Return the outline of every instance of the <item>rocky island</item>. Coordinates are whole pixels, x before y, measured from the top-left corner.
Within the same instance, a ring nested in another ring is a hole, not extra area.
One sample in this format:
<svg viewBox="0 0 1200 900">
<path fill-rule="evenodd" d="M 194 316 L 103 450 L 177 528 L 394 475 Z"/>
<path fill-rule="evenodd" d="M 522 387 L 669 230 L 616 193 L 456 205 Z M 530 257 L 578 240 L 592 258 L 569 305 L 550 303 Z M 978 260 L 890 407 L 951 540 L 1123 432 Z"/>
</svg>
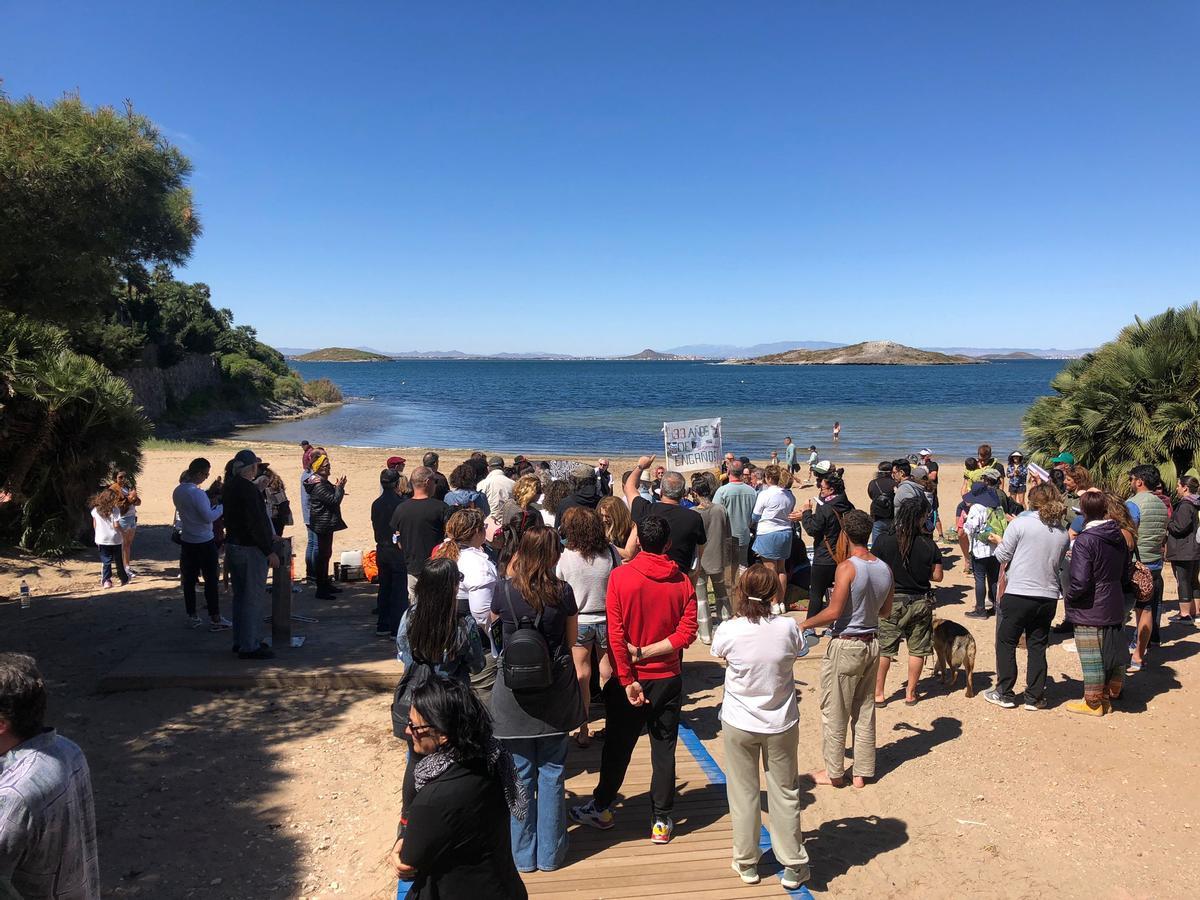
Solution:
<svg viewBox="0 0 1200 900">
<path fill-rule="evenodd" d="M 938 365 L 983 364 L 985 360 L 967 356 L 946 354 L 918 349 L 890 341 L 868 341 L 847 346 L 820 350 L 798 349 L 746 359 L 727 360 L 727 364 L 748 365 Z"/>
<path fill-rule="evenodd" d="M 390 361 L 390 357 L 375 352 L 357 349 L 337 347 L 332 347 L 312 351 L 291 358 L 303 362 L 381 362 Z"/>
</svg>

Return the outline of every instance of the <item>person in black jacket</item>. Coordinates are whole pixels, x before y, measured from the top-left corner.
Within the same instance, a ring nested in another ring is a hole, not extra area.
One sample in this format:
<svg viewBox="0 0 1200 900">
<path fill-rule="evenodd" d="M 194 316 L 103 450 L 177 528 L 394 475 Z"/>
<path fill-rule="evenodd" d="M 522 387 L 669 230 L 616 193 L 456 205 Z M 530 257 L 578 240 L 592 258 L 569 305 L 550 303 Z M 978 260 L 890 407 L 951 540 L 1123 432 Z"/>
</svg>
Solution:
<svg viewBox="0 0 1200 900">
<path fill-rule="evenodd" d="M 341 515 L 341 506 L 347 476 L 342 476 L 333 483 L 329 477 L 331 469 L 328 456 L 320 454 L 312 461 L 311 470 L 318 478 L 309 480 L 303 485 L 309 496 L 309 527 L 316 533 L 318 542 L 315 573 L 317 581 L 317 590 L 315 596 L 319 599 L 332 599 L 340 591 L 334 586 L 329 573 L 334 533 L 348 528 Z"/>
<path fill-rule="evenodd" d="M 415 767 L 413 800 L 407 811 L 407 824 L 388 858 L 399 878 L 414 881 L 406 896 L 411 900 L 433 900 L 437 898 L 486 898 L 498 900 L 524 900 L 529 896 L 512 859 L 510 817 L 523 821 L 528 815 L 529 796 L 516 778 L 512 757 L 494 736 L 488 712 L 468 686 L 436 675 L 413 690 L 406 731 L 421 756 Z"/>
<path fill-rule="evenodd" d="M 846 495 L 845 485 L 839 469 L 819 477 L 818 487 L 821 503 L 817 506 L 812 498 L 800 513 L 800 520 L 804 529 L 813 539 L 814 554 L 810 582 L 810 598 L 807 616 L 811 618 L 824 609 L 826 602 L 826 592 L 832 587 L 838 563 L 835 557 L 838 540 L 842 531 L 842 519 L 846 513 L 855 508 Z"/>
<path fill-rule="evenodd" d="M 892 461 L 885 460 L 878 464 L 876 476 L 868 485 L 868 496 L 871 502 L 870 511 L 873 521 L 873 527 L 870 541 L 872 545 L 883 532 L 892 526 L 895 514 L 895 499 L 896 483 L 891 474 L 893 465 Z"/>
<path fill-rule="evenodd" d="M 389 467 L 380 472 L 380 481 L 383 492 L 373 503 L 371 509 L 372 527 L 376 544 L 376 560 L 379 574 L 377 636 L 395 638 L 401 617 L 408 606 L 407 571 L 403 554 L 393 539 L 391 519 L 396 507 L 406 500 L 400 474 Z"/>
<path fill-rule="evenodd" d="M 261 461 L 251 449 L 244 449 L 237 453 L 229 466 L 230 477 L 224 481 L 222 498 L 224 527 L 226 534 L 225 554 L 231 578 L 234 649 L 242 659 L 268 659 L 275 656 L 264 641 L 262 607 L 268 567 L 275 569 L 281 564 L 274 550 L 275 533 L 267 513 L 264 497 L 254 483 Z"/>
</svg>

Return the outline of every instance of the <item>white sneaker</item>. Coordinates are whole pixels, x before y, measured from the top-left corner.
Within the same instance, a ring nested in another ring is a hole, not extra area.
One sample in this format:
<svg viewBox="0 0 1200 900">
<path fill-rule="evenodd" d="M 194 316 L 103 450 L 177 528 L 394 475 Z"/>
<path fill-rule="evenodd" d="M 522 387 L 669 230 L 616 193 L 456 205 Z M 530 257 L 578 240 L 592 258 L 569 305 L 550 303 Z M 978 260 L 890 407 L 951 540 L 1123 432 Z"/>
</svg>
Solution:
<svg viewBox="0 0 1200 900">
<path fill-rule="evenodd" d="M 793 891 L 799 889 L 807 878 L 807 876 L 802 877 L 800 872 L 796 869 L 792 867 L 785 867 L 781 875 L 781 886 L 786 890 Z"/>
<path fill-rule="evenodd" d="M 736 861 L 731 863 L 731 867 L 746 885 L 751 885 L 759 883 L 760 877 L 756 866 L 741 866 Z"/>
</svg>

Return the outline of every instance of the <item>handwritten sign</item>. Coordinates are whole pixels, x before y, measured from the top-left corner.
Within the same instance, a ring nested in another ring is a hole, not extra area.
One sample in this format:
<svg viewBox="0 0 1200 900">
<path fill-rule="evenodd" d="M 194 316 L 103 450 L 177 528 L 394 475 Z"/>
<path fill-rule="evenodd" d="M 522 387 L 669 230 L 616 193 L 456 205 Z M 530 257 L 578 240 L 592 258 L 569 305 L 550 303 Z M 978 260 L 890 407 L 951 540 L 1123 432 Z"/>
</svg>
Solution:
<svg viewBox="0 0 1200 900">
<path fill-rule="evenodd" d="M 663 427 L 665 463 L 669 470 L 682 472 L 719 467 L 722 457 L 721 418 L 665 423 Z"/>
</svg>

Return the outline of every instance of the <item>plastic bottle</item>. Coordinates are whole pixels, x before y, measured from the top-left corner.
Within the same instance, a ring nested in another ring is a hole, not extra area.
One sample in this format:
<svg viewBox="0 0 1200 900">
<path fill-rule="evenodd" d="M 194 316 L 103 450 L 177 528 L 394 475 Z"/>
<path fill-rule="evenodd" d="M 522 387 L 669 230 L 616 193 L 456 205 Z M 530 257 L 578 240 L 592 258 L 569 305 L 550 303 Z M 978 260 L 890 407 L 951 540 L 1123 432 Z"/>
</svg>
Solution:
<svg viewBox="0 0 1200 900">
<path fill-rule="evenodd" d="M 22 579 L 19 586 L 20 608 L 25 609 L 29 608 L 31 604 L 31 590 L 26 580 Z"/>
</svg>

